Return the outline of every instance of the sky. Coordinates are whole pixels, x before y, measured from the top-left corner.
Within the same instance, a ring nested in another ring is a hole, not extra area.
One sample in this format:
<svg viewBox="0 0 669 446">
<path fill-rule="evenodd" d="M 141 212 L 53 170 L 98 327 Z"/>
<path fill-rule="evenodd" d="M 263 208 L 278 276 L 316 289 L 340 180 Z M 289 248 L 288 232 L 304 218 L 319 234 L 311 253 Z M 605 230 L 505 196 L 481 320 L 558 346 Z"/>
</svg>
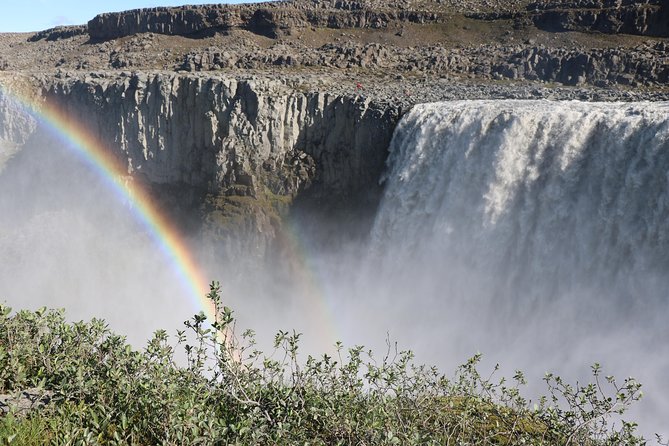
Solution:
<svg viewBox="0 0 669 446">
<path fill-rule="evenodd" d="M 217 3 L 213 0 L 203 2 L 183 0 L 116 0 L 112 2 L 105 2 L 85 0 L 9 0 L 2 3 L 3 12 L 0 16 L 0 32 L 23 32 L 38 31 L 61 25 L 73 25 L 86 23 L 96 15 L 100 13 L 159 6 L 179 6 L 185 4 L 198 4 Z M 260 0 L 229 0 L 222 3 L 256 3 Z"/>
</svg>

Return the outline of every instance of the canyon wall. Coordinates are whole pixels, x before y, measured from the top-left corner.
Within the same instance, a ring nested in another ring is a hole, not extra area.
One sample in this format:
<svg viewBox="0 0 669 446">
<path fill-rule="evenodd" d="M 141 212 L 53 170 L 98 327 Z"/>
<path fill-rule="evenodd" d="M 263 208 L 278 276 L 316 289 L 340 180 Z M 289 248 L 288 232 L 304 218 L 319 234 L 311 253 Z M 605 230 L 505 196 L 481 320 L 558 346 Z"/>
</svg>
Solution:
<svg viewBox="0 0 669 446">
<path fill-rule="evenodd" d="M 202 221 L 213 238 L 231 244 L 242 236 L 252 237 L 260 255 L 267 251 L 296 199 L 305 206 L 311 206 L 326 219 L 328 212 L 335 210 L 347 213 L 375 209 L 381 193 L 379 183 L 392 133 L 400 113 L 399 109 L 354 96 L 348 97 L 305 91 L 285 80 L 218 78 L 155 73 L 151 74 L 91 74 L 78 76 L 40 79 L 44 98 L 75 122 L 80 123 L 124 163 L 130 176 L 144 184 L 176 212 L 193 212 L 193 221 Z M 6 125 L 3 131 L 11 132 L 12 126 Z"/>
<path fill-rule="evenodd" d="M 228 31 L 232 29 L 244 29 L 263 36 L 275 38 L 313 27 L 337 29 L 384 29 L 404 23 L 444 23 L 454 20 L 454 14 L 463 14 L 468 17 L 485 20 L 512 19 L 519 25 L 531 23 L 540 28 L 552 31 L 572 31 L 669 37 L 669 6 L 661 0 L 550 0 L 501 2 L 497 1 L 470 1 L 466 4 L 453 0 L 439 0 L 431 4 L 407 1 L 381 2 L 370 0 L 362 1 L 294 0 L 286 2 L 261 3 L 254 5 L 215 5 L 151 8 L 112 13 L 100 14 L 88 22 L 88 32 L 92 40 L 108 40 L 145 32 L 173 35 L 196 36 L 215 31 Z"/>
<path fill-rule="evenodd" d="M 36 125 L 36 121 L 22 109 L 21 105 L 11 98 L 11 91 L 6 85 L 0 85 L 0 173 L 3 169 L 8 161 L 21 147 L 29 139 L 31 134 L 35 131 Z"/>
<path fill-rule="evenodd" d="M 664 0 L 557 0 L 549 1 L 543 0 L 528 4 L 528 10 L 532 12 L 532 18 L 535 25 L 540 28 L 552 31 L 572 31 L 599 32 L 611 34 L 628 34 L 665 37 L 669 35 L 669 6 Z"/>
<path fill-rule="evenodd" d="M 391 22 L 408 22 L 419 23 L 442 22 L 448 19 L 446 15 L 421 9 L 389 8 L 385 4 L 380 8 L 361 3 L 351 4 L 347 2 L 275 2 L 259 4 L 165 7 L 100 14 L 88 22 L 88 32 L 92 40 L 108 40 L 145 32 L 173 35 L 192 36 L 204 35 L 212 31 L 228 31 L 234 29 L 244 29 L 263 36 L 274 38 L 312 27 L 339 29 L 350 28 L 387 28 Z"/>
<path fill-rule="evenodd" d="M 639 44 L 633 48 L 601 48 L 588 50 L 571 48 L 553 48 L 540 45 L 529 46 L 517 45 L 495 45 L 465 48 L 446 48 L 439 46 L 428 46 L 421 48 L 398 48 L 374 43 L 340 46 L 331 44 L 314 51 L 302 54 L 290 45 L 261 52 L 244 52 L 225 47 L 213 47 L 191 51 L 186 57 L 180 68 L 189 71 L 213 71 L 238 67 L 258 69 L 269 66 L 304 68 L 323 66 L 339 69 L 391 70 L 400 73 L 420 73 L 426 76 L 471 76 L 482 80 L 523 79 L 533 81 L 556 82 L 566 85 L 580 85 L 587 84 L 600 86 L 623 85 L 662 85 L 669 82 L 669 42 Z"/>
</svg>

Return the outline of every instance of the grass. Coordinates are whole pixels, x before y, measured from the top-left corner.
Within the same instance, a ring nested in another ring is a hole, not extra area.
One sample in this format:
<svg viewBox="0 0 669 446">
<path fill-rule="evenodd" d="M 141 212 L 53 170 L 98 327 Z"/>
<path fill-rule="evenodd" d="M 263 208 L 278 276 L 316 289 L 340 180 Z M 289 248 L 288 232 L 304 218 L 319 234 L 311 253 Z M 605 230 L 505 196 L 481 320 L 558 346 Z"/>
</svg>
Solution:
<svg viewBox="0 0 669 446">
<path fill-rule="evenodd" d="M 24 418 L 18 417 L 12 414 L 0 418 L 0 445 L 6 445 L 8 444 L 26 446 L 34 446 L 43 445 L 49 443 L 51 439 L 46 419 L 41 416 L 32 416 Z"/>
<path fill-rule="evenodd" d="M 579 445 L 643 445 L 643 440 L 635 434 L 635 424 L 621 421 L 618 416 L 640 398 L 640 385 L 632 379 L 619 383 L 612 377 L 602 378 L 600 367 L 593 366 L 593 384 L 575 387 L 550 374 L 545 377 L 549 393 L 533 405 L 520 394 L 526 379 L 519 371 L 510 379 L 483 376 L 477 371 L 480 355 L 467 360 L 450 378 L 433 367 L 414 364 L 411 351 L 398 351 L 390 341 L 386 352 L 380 357 L 360 346 L 346 349 L 339 343 L 335 354 L 304 358 L 299 352 L 300 333 L 277 332 L 272 353 L 258 351 L 252 330 L 237 335 L 232 311 L 221 305 L 219 286 L 213 283 L 209 297 L 218 309 L 216 321 L 208 321 L 202 313 L 185 322 L 185 329 L 171 338 L 163 331 L 157 331 L 144 350 L 133 350 L 122 337 L 110 332 L 103 321 L 68 323 L 62 311 L 47 310 L 11 312 L 8 307 L 0 307 L 0 395 L 31 389 L 48 392 L 51 398 L 42 406 L 26 413 L 13 410 L 0 418 L 0 445 L 201 445 L 466 445 L 566 444 Z M 181 362 L 174 359 L 181 350 L 186 359 Z"/>
</svg>

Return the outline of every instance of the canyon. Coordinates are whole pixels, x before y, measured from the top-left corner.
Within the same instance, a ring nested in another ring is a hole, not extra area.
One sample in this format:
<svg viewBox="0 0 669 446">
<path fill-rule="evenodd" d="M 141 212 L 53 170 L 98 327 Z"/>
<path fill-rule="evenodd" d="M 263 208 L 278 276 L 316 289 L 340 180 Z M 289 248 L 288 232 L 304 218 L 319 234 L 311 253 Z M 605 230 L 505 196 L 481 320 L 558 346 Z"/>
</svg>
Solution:
<svg viewBox="0 0 669 446">
<path fill-rule="evenodd" d="M 293 0 L 253 4 L 163 7 L 102 14 L 81 25 L 17 34 L 0 34 L 0 180 L 12 185 L 12 168 L 46 160 L 56 137 L 39 111 L 48 108 L 78 124 L 122 166 L 123 180 L 143 185 L 154 203 L 205 250 L 208 263 L 228 259 L 223 272 L 250 259 L 263 265 L 263 275 L 242 274 L 240 282 L 291 294 L 296 286 L 322 309 L 281 297 L 251 302 L 249 289 L 231 296 L 247 316 L 275 321 L 294 308 L 307 308 L 297 319 L 325 332 L 331 324 L 346 336 L 370 336 L 396 326 L 421 356 L 446 362 L 485 347 L 494 360 L 511 358 L 540 377 L 546 368 L 563 367 L 574 377 L 591 350 L 602 354 L 615 371 L 625 373 L 635 364 L 656 396 L 641 414 L 657 431 L 667 410 L 663 372 L 667 368 L 666 325 L 666 273 L 669 269 L 666 184 L 669 84 L 669 5 L 660 0 Z M 119 261 L 123 273 L 133 270 L 168 281 L 157 260 L 128 259 L 115 252 L 115 235 L 94 236 L 95 224 L 81 226 L 87 242 Z M 68 158 L 58 155 L 53 166 L 43 165 L 22 176 L 26 195 L 38 183 L 49 193 L 49 181 L 68 166 Z M 0 250 L 17 270 L 24 234 L 10 222 Z M 51 240 L 50 225 L 28 221 L 26 233 L 44 231 Z M 142 245 L 142 236 L 119 230 L 121 238 Z M 76 219 L 56 213 L 54 220 L 77 226 Z M 334 314 L 334 322 L 317 320 L 315 313 Z M 112 271 L 101 283 L 117 284 Z M 144 324 L 139 314 L 130 326 Z"/>
</svg>

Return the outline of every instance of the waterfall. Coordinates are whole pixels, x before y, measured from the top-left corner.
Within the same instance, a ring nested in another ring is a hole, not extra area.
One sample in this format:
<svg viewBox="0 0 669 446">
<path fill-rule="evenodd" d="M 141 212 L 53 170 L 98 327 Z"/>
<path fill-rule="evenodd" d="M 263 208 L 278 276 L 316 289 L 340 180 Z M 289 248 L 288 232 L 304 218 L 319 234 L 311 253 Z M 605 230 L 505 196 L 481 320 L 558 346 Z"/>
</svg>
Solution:
<svg viewBox="0 0 669 446">
<path fill-rule="evenodd" d="M 542 294 L 571 287 L 618 282 L 624 277 L 626 286 L 636 289 L 637 281 L 663 276 L 669 271 L 669 104 L 645 103 L 630 104 L 535 101 L 460 101 L 418 105 L 401 121 L 391 144 L 385 195 L 373 229 L 376 248 L 429 255 L 433 261 L 445 260 L 503 279 L 515 289 L 540 280 Z"/>
<path fill-rule="evenodd" d="M 669 309 L 669 103 L 599 103 L 499 100 L 433 103 L 415 106 L 401 121 L 391 142 L 383 197 L 372 231 L 370 268 L 363 273 L 375 281 L 368 294 L 378 292 L 375 309 L 361 318 L 360 325 L 381 319 L 395 321 L 404 339 L 413 337 L 416 350 L 446 361 L 480 350 L 494 362 L 511 363 L 537 377 L 549 370 L 584 380 L 589 379 L 587 365 L 599 361 L 614 374 L 639 378 L 648 394 L 636 414 L 646 434 L 667 429 L 666 371 L 669 367 L 669 330 L 666 320 Z"/>
</svg>

